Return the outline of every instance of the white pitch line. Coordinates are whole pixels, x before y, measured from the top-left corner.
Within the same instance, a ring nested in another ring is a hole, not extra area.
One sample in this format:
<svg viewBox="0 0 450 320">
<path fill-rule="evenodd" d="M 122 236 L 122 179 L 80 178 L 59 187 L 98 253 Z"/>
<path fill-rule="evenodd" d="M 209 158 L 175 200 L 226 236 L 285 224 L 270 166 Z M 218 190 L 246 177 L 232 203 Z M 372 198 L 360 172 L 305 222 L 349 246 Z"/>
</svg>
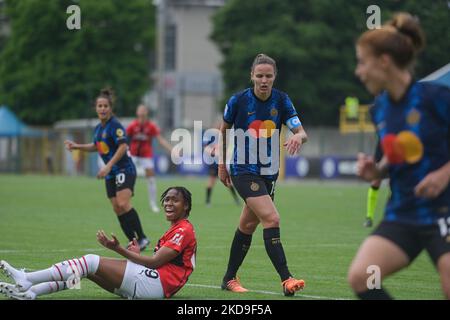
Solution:
<svg viewBox="0 0 450 320">
<path fill-rule="evenodd" d="M 332 297 L 320 296 L 306 295 L 302 293 L 301 292 L 301 297 L 309 298 L 313 299 L 332 300 L 349 300 L 351 299 L 341 298 Z M 221 289 L 221 287 L 219 286 L 210 285 L 194 284 L 187 283 L 186 286 L 196 287 L 214 289 Z M 268 291 L 260 290 L 249 290 L 249 292 L 271 295 L 284 296 L 282 293 Z"/>
<path fill-rule="evenodd" d="M 19 249 L 15 250 L 16 249 L 7 250 L 9 249 L 0 249 L 0 254 L 17 253 L 56 253 L 75 252 L 73 251 L 82 252 L 97 252 L 108 251 L 108 249 L 102 248 L 82 248 L 80 249 L 54 249 L 48 250 L 22 249 L 24 250 Z M 347 244 L 339 243 L 341 244 L 329 243 L 325 243 L 323 244 L 316 244 L 286 245 L 283 247 L 288 248 L 307 248 L 330 247 L 353 247 L 355 244 Z M 214 249 L 214 250 L 221 249 L 228 249 L 230 246 L 202 246 L 201 249 L 209 250 Z M 264 248 L 264 245 L 260 245 L 254 244 L 251 248 Z"/>
</svg>

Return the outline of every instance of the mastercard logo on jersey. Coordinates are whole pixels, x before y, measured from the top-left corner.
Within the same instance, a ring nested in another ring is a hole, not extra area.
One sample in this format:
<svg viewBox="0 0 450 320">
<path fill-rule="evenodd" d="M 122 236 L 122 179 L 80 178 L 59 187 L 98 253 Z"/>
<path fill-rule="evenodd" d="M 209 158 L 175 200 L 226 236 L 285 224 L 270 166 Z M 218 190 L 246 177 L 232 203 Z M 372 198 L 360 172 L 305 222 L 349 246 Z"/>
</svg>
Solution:
<svg viewBox="0 0 450 320">
<path fill-rule="evenodd" d="M 99 142 L 97 142 L 96 145 L 97 149 L 100 154 L 108 154 L 110 150 L 109 149 L 108 145 L 105 142 L 101 141 Z"/>
<path fill-rule="evenodd" d="M 248 130 L 251 136 L 255 138 L 263 137 L 264 138 L 268 138 L 272 136 L 276 129 L 276 124 L 271 120 L 255 120 L 250 123 Z"/>
<path fill-rule="evenodd" d="M 384 136 L 381 142 L 381 146 L 384 154 L 387 158 L 390 164 L 400 164 L 405 163 L 412 164 L 416 163 L 422 159 L 424 151 L 423 145 L 419 138 L 411 131 L 402 131 L 397 134 L 388 134 Z"/>
</svg>

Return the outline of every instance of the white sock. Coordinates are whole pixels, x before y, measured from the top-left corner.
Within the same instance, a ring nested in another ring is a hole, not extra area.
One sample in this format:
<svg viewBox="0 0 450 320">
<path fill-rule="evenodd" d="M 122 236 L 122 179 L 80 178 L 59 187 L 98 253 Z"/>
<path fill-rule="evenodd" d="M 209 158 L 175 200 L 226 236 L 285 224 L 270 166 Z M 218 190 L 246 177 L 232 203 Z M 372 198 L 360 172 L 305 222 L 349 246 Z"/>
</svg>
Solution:
<svg viewBox="0 0 450 320">
<path fill-rule="evenodd" d="M 55 292 L 64 290 L 68 288 L 66 284 L 66 282 L 60 281 L 55 281 L 53 282 L 47 282 L 41 283 L 33 286 L 29 289 L 31 295 L 35 294 L 34 295 L 33 299 L 37 296 L 49 294 Z"/>
<path fill-rule="evenodd" d="M 156 196 L 157 192 L 156 181 L 155 177 L 152 176 L 147 178 L 148 192 L 150 203 L 151 207 L 152 206 L 156 205 Z"/>
<path fill-rule="evenodd" d="M 47 269 L 34 272 L 25 273 L 26 279 L 32 283 L 37 284 L 45 282 L 65 281 L 70 280 L 74 285 L 77 279 L 86 277 L 89 274 L 95 274 L 98 268 L 100 259 L 99 255 L 89 254 L 79 258 L 75 258 L 58 263 Z"/>
</svg>

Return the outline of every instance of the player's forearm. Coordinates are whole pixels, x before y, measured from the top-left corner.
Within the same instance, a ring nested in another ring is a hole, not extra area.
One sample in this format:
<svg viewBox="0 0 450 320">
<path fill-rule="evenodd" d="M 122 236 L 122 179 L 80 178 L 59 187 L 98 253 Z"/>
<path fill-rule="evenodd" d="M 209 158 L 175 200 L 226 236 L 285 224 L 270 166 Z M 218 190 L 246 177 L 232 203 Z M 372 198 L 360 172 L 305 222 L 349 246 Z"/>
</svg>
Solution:
<svg viewBox="0 0 450 320">
<path fill-rule="evenodd" d="M 448 162 L 439 169 L 438 169 L 441 174 L 447 179 L 447 186 L 450 182 L 450 161 L 448 161 Z"/>
<path fill-rule="evenodd" d="M 159 143 L 160 143 L 170 154 L 172 150 L 172 146 L 167 140 L 160 136 L 157 137 Z"/>
<path fill-rule="evenodd" d="M 386 157 L 382 157 L 381 161 L 376 164 L 375 175 L 375 179 L 377 180 L 381 180 L 387 178 L 389 173 L 389 167 L 388 162 Z"/>
<path fill-rule="evenodd" d="M 91 144 L 78 144 L 74 145 L 73 149 L 75 149 L 87 152 L 93 152 L 97 151 L 97 149 L 94 143 L 89 143 Z"/>
<path fill-rule="evenodd" d="M 117 150 L 113 156 L 110 160 L 106 165 L 111 167 L 117 163 L 125 154 L 127 150 L 127 144 L 125 143 L 121 143 L 123 144 L 120 144 Z"/>
<path fill-rule="evenodd" d="M 302 126 L 298 126 L 300 127 L 293 128 L 291 131 L 295 134 L 298 134 L 300 136 L 302 143 L 303 144 L 307 142 L 308 141 L 308 137 L 305 131 Z"/>
<path fill-rule="evenodd" d="M 154 256 L 144 256 L 132 251 L 128 250 L 123 247 L 119 246 L 116 250 L 113 250 L 125 258 L 137 264 L 141 265 L 154 269 L 159 267 L 163 264 L 162 263 L 156 260 Z"/>
</svg>

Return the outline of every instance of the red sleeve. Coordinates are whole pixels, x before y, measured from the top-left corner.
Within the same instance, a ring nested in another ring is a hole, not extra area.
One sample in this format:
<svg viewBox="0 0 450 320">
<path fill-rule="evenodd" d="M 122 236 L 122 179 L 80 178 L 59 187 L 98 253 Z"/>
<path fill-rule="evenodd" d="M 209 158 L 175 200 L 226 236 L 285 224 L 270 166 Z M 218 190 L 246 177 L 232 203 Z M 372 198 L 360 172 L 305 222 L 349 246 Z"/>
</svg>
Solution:
<svg viewBox="0 0 450 320">
<path fill-rule="evenodd" d="M 169 240 L 164 243 L 163 246 L 170 248 L 178 252 L 180 252 L 184 250 L 189 244 L 192 240 L 193 236 L 192 230 L 189 228 L 179 228 L 175 230 L 168 236 Z"/>
</svg>

